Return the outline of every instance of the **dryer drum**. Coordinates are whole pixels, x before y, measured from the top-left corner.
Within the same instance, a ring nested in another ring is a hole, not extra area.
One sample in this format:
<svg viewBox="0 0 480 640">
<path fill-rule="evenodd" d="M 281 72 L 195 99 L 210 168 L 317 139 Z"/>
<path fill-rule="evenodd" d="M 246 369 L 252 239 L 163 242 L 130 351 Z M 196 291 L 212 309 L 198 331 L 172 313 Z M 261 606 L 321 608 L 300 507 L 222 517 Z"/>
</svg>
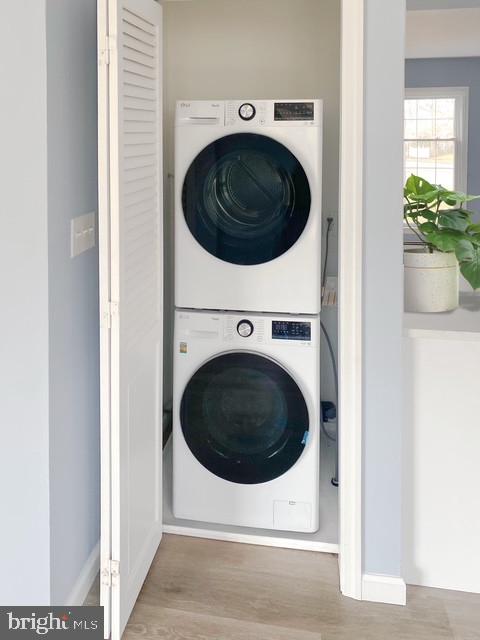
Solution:
<svg viewBox="0 0 480 640">
<path fill-rule="evenodd" d="M 301 235 L 308 221 L 311 203 L 311 192 L 305 171 L 295 156 L 282 144 L 266 136 L 255 134 L 234 134 L 220 138 L 203 149 L 189 167 L 183 184 L 182 201 L 184 215 L 189 230 L 202 247 L 217 258 L 235 264 L 246 265 L 261 264 L 277 258 L 293 246 Z"/>
<path fill-rule="evenodd" d="M 238 352 L 220 355 L 206 363 L 192 376 L 184 392 L 180 409 L 180 421 L 185 440 L 196 459 L 206 468 L 217 476 L 235 483 L 250 484 L 268 482 L 286 473 L 296 462 L 303 452 L 309 427 L 308 409 L 302 393 L 295 381 L 281 366 L 269 359 L 252 353 Z"/>
</svg>

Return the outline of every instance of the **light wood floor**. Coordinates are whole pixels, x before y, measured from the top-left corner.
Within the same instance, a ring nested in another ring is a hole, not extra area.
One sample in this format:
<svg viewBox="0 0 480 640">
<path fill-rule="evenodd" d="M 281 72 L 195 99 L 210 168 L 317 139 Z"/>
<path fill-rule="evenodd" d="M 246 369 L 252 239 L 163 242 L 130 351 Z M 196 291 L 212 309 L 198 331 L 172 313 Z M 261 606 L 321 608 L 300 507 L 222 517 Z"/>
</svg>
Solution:
<svg viewBox="0 0 480 640">
<path fill-rule="evenodd" d="M 407 588 L 408 605 L 404 607 L 359 602 L 344 598 L 338 593 L 338 566 L 336 556 L 317 553 L 261 547 L 165 535 L 124 634 L 124 640 L 292 640 L 480 640 L 480 596 L 450 591 L 412 587 Z"/>
</svg>

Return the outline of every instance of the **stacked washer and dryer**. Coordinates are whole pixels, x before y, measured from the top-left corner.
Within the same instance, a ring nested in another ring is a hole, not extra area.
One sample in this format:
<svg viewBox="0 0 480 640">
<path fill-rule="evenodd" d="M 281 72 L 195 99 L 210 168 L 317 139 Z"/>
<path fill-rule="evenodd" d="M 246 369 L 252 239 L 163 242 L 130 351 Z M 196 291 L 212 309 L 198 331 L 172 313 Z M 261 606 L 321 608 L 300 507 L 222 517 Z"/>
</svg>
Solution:
<svg viewBox="0 0 480 640">
<path fill-rule="evenodd" d="M 251 101 L 185 101 L 177 103 L 175 141 L 175 304 L 173 441 L 173 513 L 176 518 L 228 525 L 314 533 L 319 527 L 320 380 L 321 216 L 322 101 L 313 100 Z"/>
</svg>

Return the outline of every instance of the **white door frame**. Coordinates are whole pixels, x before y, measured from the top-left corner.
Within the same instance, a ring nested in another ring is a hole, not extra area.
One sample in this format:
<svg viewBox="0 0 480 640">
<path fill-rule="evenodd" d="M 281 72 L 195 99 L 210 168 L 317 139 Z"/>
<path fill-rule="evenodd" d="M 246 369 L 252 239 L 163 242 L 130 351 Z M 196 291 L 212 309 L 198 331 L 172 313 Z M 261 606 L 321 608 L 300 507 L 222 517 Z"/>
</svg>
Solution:
<svg viewBox="0 0 480 640">
<path fill-rule="evenodd" d="M 364 76 L 364 23 L 365 0 L 342 0 L 341 19 L 341 118 L 340 167 L 339 244 L 339 401 L 338 409 L 340 429 L 339 446 L 339 524 L 340 538 L 339 551 L 340 589 L 343 595 L 362 600 L 363 542 L 363 531 L 362 414 L 362 285 L 363 226 Z M 158 0 L 163 3 L 177 0 Z"/>
<path fill-rule="evenodd" d="M 340 544 L 339 562 L 340 572 L 340 588 L 343 595 L 357 599 L 362 599 L 363 537 L 362 499 L 363 493 L 362 453 L 362 322 L 363 187 L 364 105 L 364 0 L 342 0 L 341 35 L 342 39 L 341 56 L 341 130 L 340 155 L 339 257 L 339 384 L 340 394 L 338 407 L 340 428 L 339 453 L 340 486 L 339 495 Z"/>
<path fill-rule="evenodd" d="M 339 248 L 339 421 L 340 428 L 339 449 L 340 501 L 339 505 L 340 535 L 339 552 L 340 588 L 343 595 L 356 599 L 404 605 L 406 593 L 404 580 L 400 577 L 364 573 L 364 539 L 365 533 L 363 504 L 365 489 L 363 462 L 363 438 L 365 427 L 363 400 L 364 387 L 363 364 L 364 359 L 363 338 L 364 288 L 363 271 L 365 203 L 366 138 L 365 121 L 367 114 L 365 106 L 366 68 L 365 46 L 367 42 L 366 25 L 366 0 L 342 0 L 341 121 L 340 163 Z M 403 97 L 399 93 L 399 111 L 403 106 Z M 375 38 L 377 34 L 369 34 L 368 39 Z M 403 34 L 404 24 L 398 23 Z"/>
<path fill-rule="evenodd" d="M 340 588 L 343 595 L 357 599 L 362 599 L 363 537 L 362 500 L 363 490 L 362 457 L 362 291 L 363 219 L 364 89 L 364 0 L 342 0 L 341 35 L 341 89 L 340 168 L 339 243 L 339 359 L 339 472 L 340 476 L 339 493 L 339 519 L 340 539 L 339 552 Z"/>
</svg>

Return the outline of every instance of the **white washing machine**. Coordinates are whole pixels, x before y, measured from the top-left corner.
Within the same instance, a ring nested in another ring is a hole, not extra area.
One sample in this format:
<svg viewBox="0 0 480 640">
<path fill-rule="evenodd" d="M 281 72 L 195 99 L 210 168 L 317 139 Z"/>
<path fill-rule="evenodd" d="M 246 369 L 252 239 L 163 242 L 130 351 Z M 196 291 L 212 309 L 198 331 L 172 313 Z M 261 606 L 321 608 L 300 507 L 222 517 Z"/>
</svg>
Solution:
<svg viewBox="0 0 480 640">
<path fill-rule="evenodd" d="M 228 313 L 177 310 L 175 317 L 173 436 L 173 513 L 176 518 L 240 526 L 314 533 L 319 527 L 319 325 L 319 316 L 305 316 Z"/>
<path fill-rule="evenodd" d="M 322 100 L 244 101 L 182 101 L 177 103 L 175 141 L 175 307 L 316 314 L 320 312 L 320 298 L 322 143 Z"/>
</svg>

